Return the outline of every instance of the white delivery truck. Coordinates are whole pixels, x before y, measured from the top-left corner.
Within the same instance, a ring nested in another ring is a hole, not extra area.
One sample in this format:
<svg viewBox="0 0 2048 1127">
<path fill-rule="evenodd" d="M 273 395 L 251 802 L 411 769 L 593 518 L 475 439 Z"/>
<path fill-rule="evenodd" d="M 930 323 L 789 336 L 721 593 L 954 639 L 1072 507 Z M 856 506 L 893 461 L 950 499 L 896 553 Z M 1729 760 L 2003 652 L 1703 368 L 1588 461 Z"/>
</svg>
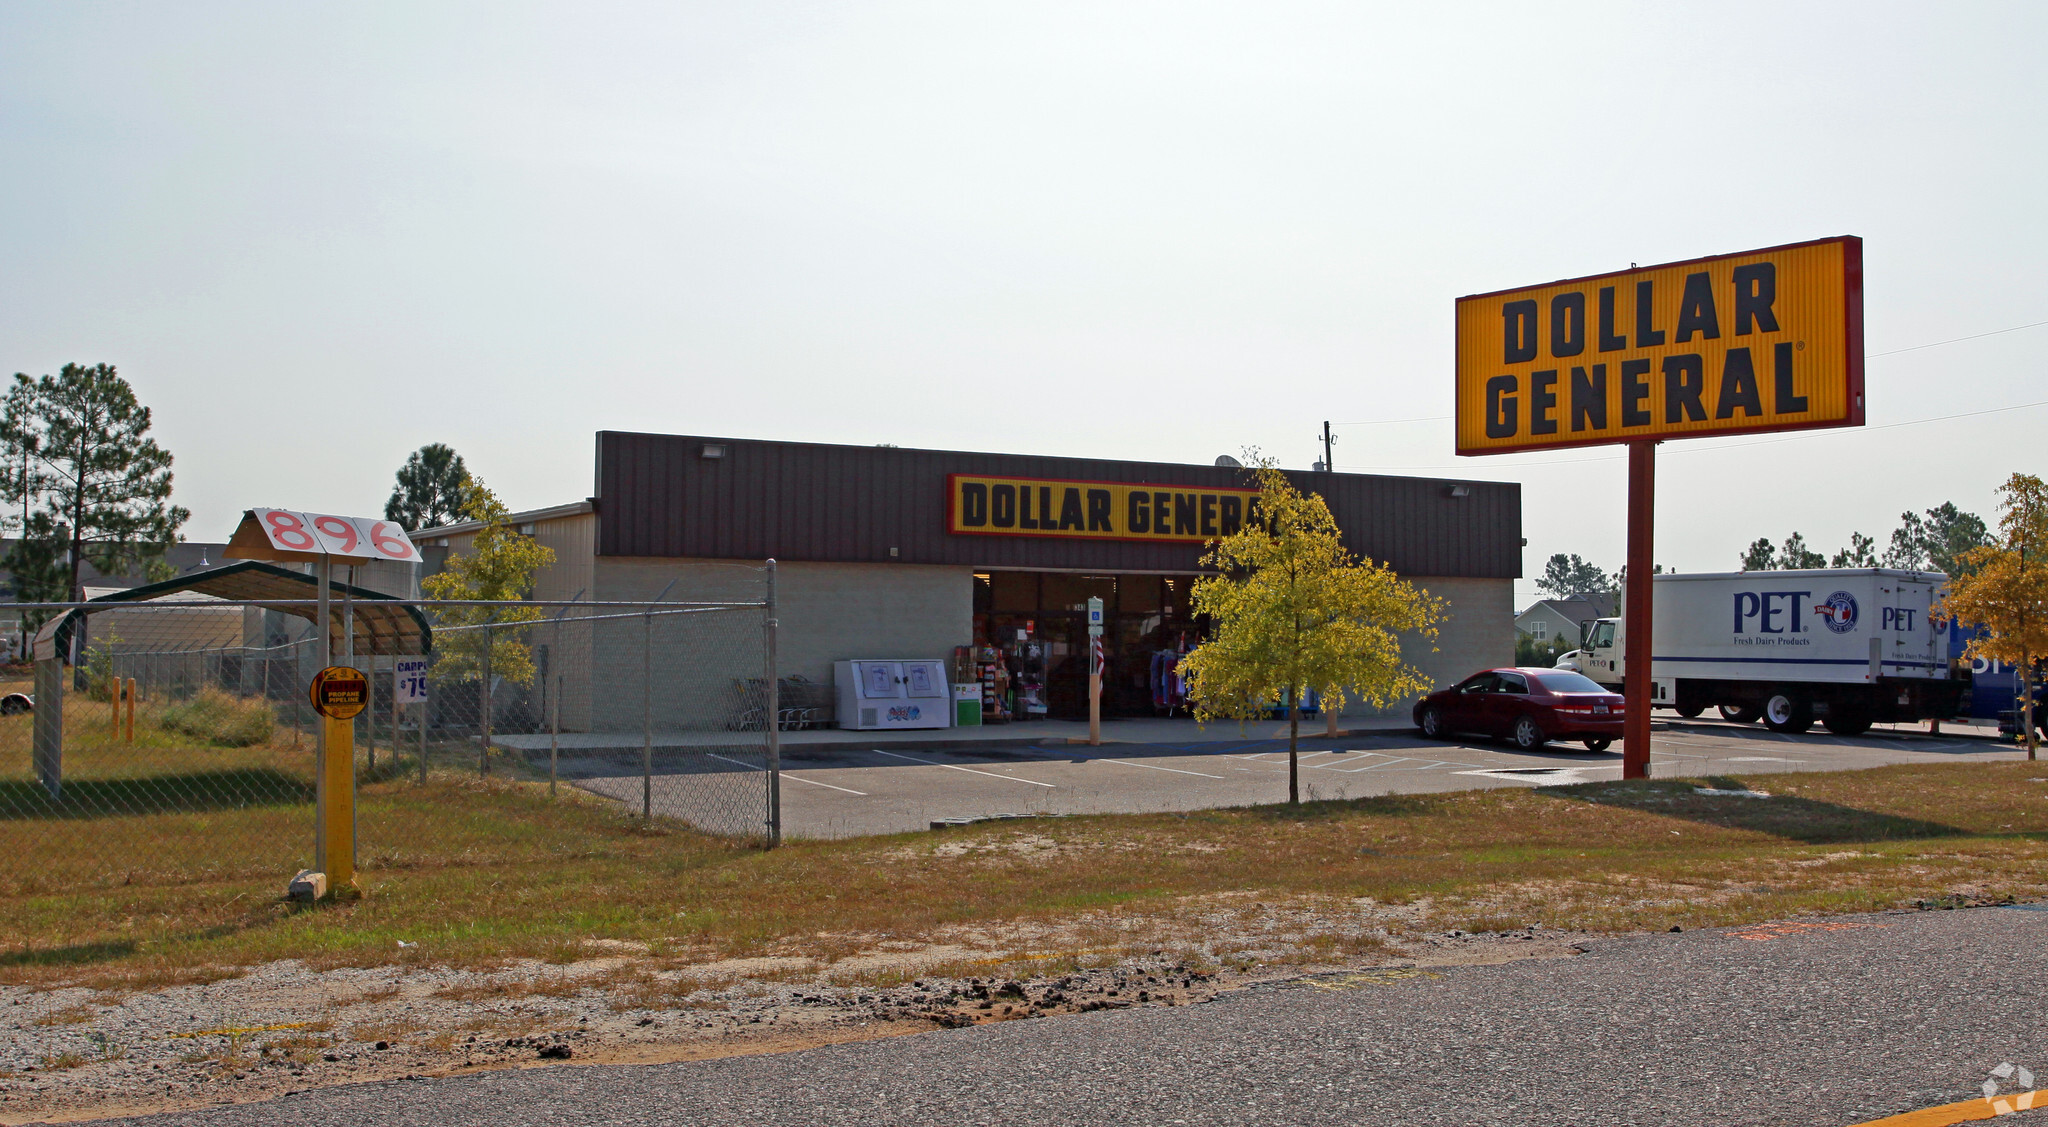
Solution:
<svg viewBox="0 0 2048 1127">
<path fill-rule="evenodd" d="M 1906 722 L 1954 717 L 1966 680 L 1951 675 L 1945 624 L 1933 613 L 1947 577 L 1939 573 L 1883 569 L 1818 569 L 1655 576 L 1653 586 L 1652 703 L 1691 718 L 1714 706 L 1730 721 L 1763 722 L 1775 731 L 1801 732 L 1818 719 L 1833 733 L 1848 735 L 1862 732 L 1875 722 Z M 1623 619 L 1608 618 L 1589 623 L 1577 667 L 1588 677 L 1620 692 L 1625 678 Z"/>
</svg>

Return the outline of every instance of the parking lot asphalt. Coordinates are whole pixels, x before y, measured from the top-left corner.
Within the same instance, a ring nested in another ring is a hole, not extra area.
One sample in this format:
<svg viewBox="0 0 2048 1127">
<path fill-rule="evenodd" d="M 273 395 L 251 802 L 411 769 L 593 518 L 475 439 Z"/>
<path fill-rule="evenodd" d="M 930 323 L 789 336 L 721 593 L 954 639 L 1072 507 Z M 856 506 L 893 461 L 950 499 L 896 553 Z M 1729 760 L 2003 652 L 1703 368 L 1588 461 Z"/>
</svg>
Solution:
<svg viewBox="0 0 2048 1127">
<path fill-rule="evenodd" d="M 128 1122 L 228 1127 L 345 1123 L 376 1127 L 548 1124 L 620 1127 L 660 1124 L 830 1125 L 909 1124 L 1325 1124 L 1706 1127 L 1861 1124 L 1922 1108 L 2011 1096 L 2048 1067 L 2048 913 L 2023 907 L 1856 916 L 1586 941 L 1581 956 L 1480 965 L 1313 976 L 1223 996 L 1207 1004 L 1020 1020 L 782 1054 L 637 1066 L 600 1065 L 489 1072 L 324 1089 L 265 1103 L 201 1109 Z M 2009 1122 L 2033 1123 L 2042 1112 L 2019 1112 Z"/>
<path fill-rule="evenodd" d="M 839 837 L 928 829 L 935 821 L 1003 815 L 1170 812 L 1280 802 L 1286 798 L 1287 758 L 1284 739 L 1171 743 L 1108 743 L 1099 747 L 1062 743 L 1017 747 L 894 748 L 889 746 L 812 748 L 784 763 L 783 832 L 795 837 Z M 1339 738 L 1308 738 L 1300 741 L 1303 798 L 1346 799 L 1397 793 L 1429 793 L 1485 787 L 1555 785 L 1620 778 L 1619 746 L 1597 753 L 1562 742 L 1528 753 L 1504 743 L 1470 739 L 1432 741 L 1409 729 L 1389 729 Z M 2010 746 L 1984 739 L 1910 731 L 1876 731 L 1852 738 L 1817 731 L 1795 736 L 1720 721 L 1671 719 L 1653 736 L 1652 777 L 1761 776 L 1794 771 L 1839 770 L 1905 763 L 2009 760 L 2022 754 Z M 639 779 L 584 777 L 575 784 L 637 805 Z M 708 771 L 742 774 L 760 769 L 730 759 L 708 763 Z M 656 778 L 658 805 L 662 786 L 697 785 L 691 777 Z"/>
</svg>

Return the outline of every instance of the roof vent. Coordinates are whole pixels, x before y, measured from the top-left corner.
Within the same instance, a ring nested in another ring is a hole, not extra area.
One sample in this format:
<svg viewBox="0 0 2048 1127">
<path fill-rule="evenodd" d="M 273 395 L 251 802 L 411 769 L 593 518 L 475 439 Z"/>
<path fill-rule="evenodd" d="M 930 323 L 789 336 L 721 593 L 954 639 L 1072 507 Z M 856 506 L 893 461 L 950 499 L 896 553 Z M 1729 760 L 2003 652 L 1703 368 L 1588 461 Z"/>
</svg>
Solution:
<svg viewBox="0 0 2048 1127">
<path fill-rule="evenodd" d="M 1235 458 L 1227 454 L 1217 456 L 1213 465 L 1220 468 L 1242 468 L 1242 464 Z"/>
</svg>

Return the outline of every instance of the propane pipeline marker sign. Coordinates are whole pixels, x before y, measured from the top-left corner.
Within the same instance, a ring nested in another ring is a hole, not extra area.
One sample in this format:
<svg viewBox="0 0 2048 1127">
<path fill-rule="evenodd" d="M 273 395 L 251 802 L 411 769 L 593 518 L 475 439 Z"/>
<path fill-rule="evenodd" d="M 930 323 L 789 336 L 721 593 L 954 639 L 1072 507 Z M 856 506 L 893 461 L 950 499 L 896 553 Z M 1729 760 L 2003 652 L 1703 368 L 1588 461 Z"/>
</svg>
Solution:
<svg viewBox="0 0 2048 1127">
<path fill-rule="evenodd" d="M 314 676 L 309 691 L 312 704 L 318 713 L 332 719 L 349 720 L 361 713 L 367 705 L 369 688 L 367 677 L 359 670 L 349 667 L 327 667 Z"/>
</svg>

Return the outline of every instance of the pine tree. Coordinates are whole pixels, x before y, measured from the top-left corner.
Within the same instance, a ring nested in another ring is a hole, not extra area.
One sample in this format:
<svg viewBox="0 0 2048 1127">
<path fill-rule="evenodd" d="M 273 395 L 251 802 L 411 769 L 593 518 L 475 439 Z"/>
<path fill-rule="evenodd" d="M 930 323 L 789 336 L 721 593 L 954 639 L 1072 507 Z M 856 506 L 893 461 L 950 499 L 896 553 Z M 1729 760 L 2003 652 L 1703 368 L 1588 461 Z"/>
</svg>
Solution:
<svg viewBox="0 0 2048 1127">
<path fill-rule="evenodd" d="M 396 474 L 396 483 L 384 509 L 385 517 L 411 532 L 452 523 L 460 519 L 464 501 L 463 486 L 468 477 L 464 459 L 446 444 L 435 443 L 424 446 L 410 455 Z"/>
<path fill-rule="evenodd" d="M 60 542 L 65 550 L 66 591 L 72 598 L 83 599 L 81 569 L 88 559 L 103 573 L 121 574 L 160 556 L 176 539 L 190 511 L 168 502 L 172 489 L 172 456 L 148 436 L 152 416 L 112 365 L 65 365 L 58 375 L 33 380 L 20 373 L 6 401 L 4 432 L 15 443 L 32 449 L 20 488 L 32 498 L 22 538 Z"/>
</svg>

